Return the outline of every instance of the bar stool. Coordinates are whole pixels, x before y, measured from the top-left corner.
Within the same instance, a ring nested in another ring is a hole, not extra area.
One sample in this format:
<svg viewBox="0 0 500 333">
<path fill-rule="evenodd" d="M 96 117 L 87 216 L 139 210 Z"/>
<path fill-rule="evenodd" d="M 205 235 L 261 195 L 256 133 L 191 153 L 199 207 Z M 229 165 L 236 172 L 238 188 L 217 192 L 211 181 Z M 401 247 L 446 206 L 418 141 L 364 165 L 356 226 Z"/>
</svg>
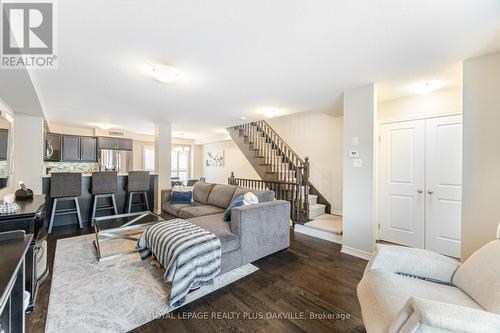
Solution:
<svg viewBox="0 0 500 333">
<path fill-rule="evenodd" d="M 93 172 L 92 175 L 91 189 L 92 199 L 93 202 L 90 217 L 91 215 L 91 226 L 94 226 L 94 220 L 96 215 L 96 211 L 101 210 L 113 210 L 114 215 L 118 214 L 115 197 L 114 195 L 117 191 L 117 171 L 105 171 L 103 172 Z M 110 198 L 110 205 L 103 205 L 99 206 L 98 203 L 99 199 L 107 199 Z"/>
<path fill-rule="evenodd" d="M 128 188 L 127 186 L 128 194 L 128 200 L 127 213 L 130 213 L 132 209 L 132 206 L 140 206 L 149 210 L 149 205 L 147 196 L 147 192 L 149 189 L 150 175 L 149 171 L 130 171 L 128 174 Z M 137 194 L 141 195 L 144 199 L 139 203 L 133 204 L 133 196 Z"/>
<path fill-rule="evenodd" d="M 81 173 L 52 173 L 50 184 L 50 196 L 53 200 L 52 209 L 49 225 L 48 233 L 51 234 L 55 216 L 71 214 L 76 214 L 78 222 L 80 228 L 83 228 L 79 203 L 78 198 L 81 194 L 81 189 L 82 177 Z M 57 204 L 63 201 L 74 201 L 75 207 L 73 208 L 64 208 L 57 211 Z"/>
</svg>

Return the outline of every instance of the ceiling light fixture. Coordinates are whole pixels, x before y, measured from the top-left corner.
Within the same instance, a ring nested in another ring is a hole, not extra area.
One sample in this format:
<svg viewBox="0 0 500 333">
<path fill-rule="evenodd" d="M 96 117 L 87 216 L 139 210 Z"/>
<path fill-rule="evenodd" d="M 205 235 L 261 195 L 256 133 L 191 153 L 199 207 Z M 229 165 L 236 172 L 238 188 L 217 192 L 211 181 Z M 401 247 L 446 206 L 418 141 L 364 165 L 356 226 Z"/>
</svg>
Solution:
<svg viewBox="0 0 500 333">
<path fill-rule="evenodd" d="M 260 109 L 260 113 L 264 114 L 267 118 L 271 118 L 276 116 L 278 112 L 278 110 L 276 108 L 272 107 L 265 107 Z"/>
<path fill-rule="evenodd" d="M 172 83 L 176 82 L 180 80 L 180 76 L 179 73 L 172 68 L 167 66 L 155 64 L 151 66 L 151 75 L 157 80 L 164 83 Z"/>
<path fill-rule="evenodd" d="M 100 129 L 104 130 L 108 130 L 112 128 L 114 126 L 110 124 L 108 124 L 102 123 L 104 124 L 100 124 L 98 125 Z"/>
<path fill-rule="evenodd" d="M 440 89 L 444 87 L 445 86 L 445 82 L 438 80 L 432 80 L 430 81 L 423 81 L 417 82 L 409 86 L 409 89 L 414 93 L 418 95 L 425 95 Z"/>
<path fill-rule="evenodd" d="M 247 117 L 240 117 L 240 120 L 247 120 Z"/>
</svg>

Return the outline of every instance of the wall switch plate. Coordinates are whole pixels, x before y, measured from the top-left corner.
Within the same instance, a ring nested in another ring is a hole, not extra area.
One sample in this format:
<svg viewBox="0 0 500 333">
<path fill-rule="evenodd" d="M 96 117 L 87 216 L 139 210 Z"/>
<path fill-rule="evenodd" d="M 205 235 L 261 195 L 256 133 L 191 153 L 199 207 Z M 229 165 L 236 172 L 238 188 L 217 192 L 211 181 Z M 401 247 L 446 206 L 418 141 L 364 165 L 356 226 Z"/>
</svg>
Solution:
<svg viewBox="0 0 500 333">
<path fill-rule="evenodd" d="M 352 160 L 353 162 L 353 168 L 362 168 L 362 159 L 358 158 L 356 158 Z"/>
<path fill-rule="evenodd" d="M 349 157 L 352 158 L 358 158 L 360 157 L 359 150 L 349 150 Z"/>
<path fill-rule="evenodd" d="M 357 137 L 352 137 L 352 145 L 355 146 L 359 145 L 359 137 L 355 136 Z"/>
</svg>

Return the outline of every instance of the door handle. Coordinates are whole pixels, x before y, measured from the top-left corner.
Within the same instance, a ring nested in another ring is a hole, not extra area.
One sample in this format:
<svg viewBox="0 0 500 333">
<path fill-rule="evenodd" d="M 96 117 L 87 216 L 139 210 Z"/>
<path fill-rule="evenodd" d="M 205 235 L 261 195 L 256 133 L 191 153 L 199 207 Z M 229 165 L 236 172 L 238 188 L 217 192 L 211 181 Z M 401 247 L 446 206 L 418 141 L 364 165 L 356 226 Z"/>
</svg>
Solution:
<svg viewBox="0 0 500 333">
<path fill-rule="evenodd" d="M 423 189 L 418 189 L 417 192 L 419 193 L 423 193 Z"/>
<path fill-rule="evenodd" d="M 431 195 L 435 192 L 432 190 L 428 190 L 427 193 Z"/>
</svg>

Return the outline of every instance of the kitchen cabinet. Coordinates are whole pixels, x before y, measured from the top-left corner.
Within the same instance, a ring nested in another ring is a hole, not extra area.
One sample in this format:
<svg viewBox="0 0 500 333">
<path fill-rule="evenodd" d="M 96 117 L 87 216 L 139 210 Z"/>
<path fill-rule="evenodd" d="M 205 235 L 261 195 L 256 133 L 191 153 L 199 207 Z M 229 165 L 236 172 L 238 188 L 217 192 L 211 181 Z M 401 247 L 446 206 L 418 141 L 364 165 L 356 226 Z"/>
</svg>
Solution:
<svg viewBox="0 0 500 333">
<path fill-rule="evenodd" d="M 117 149 L 120 150 L 133 150 L 133 140 L 127 139 L 117 139 Z"/>
<path fill-rule="evenodd" d="M 80 155 L 80 137 L 78 136 L 67 135 L 63 135 L 62 140 L 62 160 L 67 161 L 79 161 L 81 160 Z"/>
<path fill-rule="evenodd" d="M 62 156 L 61 160 L 71 162 L 81 161 L 86 162 L 97 162 L 97 138 L 93 137 L 78 136 L 68 135 L 62 135 Z"/>
<path fill-rule="evenodd" d="M 80 150 L 81 152 L 80 157 L 81 161 L 90 161 L 92 162 L 97 161 L 97 139 L 94 137 L 80 137 Z"/>
<path fill-rule="evenodd" d="M 116 144 L 115 140 L 116 140 L 115 138 L 105 137 L 99 137 L 98 140 L 98 148 L 101 149 L 116 149 L 115 143 Z"/>
<path fill-rule="evenodd" d="M 0 129 L 0 160 L 3 161 L 7 160 L 8 144 L 9 130 L 7 129 Z"/>
<path fill-rule="evenodd" d="M 60 161 L 61 159 L 61 134 L 51 133 L 47 133 L 46 137 L 45 148 L 44 160 L 47 161 Z"/>
<path fill-rule="evenodd" d="M 99 137 L 98 140 L 98 148 L 101 149 L 123 150 L 133 150 L 133 140 L 129 139 L 118 138 L 104 137 Z"/>
</svg>

